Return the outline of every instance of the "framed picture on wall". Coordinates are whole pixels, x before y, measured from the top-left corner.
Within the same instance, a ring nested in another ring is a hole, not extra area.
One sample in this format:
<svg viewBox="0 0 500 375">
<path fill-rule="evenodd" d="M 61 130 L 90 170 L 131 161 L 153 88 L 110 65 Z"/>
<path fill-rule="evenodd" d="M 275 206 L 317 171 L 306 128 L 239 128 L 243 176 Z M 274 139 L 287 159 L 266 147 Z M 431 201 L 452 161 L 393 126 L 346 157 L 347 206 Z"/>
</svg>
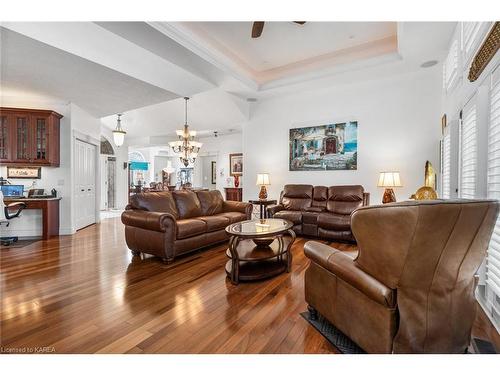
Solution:
<svg viewBox="0 0 500 375">
<path fill-rule="evenodd" d="M 230 176 L 241 176 L 243 171 L 243 158 L 242 153 L 234 153 L 236 154 L 231 154 L 229 155 L 230 161 L 229 159 L 230 169 Z"/>
<path fill-rule="evenodd" d="M 41 167 L 7 167 L 7 178 L 20 179 L 41 179 Z"/>
<path fill-rule="evenodd" d="M 211 182 L 212 184 L 216 184 L 216 161 L 212 161 L 211 164 Z"/>
<path fill-rule="evenodd" d="M 357 121 L 351 121 L 342 123 L 320 124 L 313 126 L 290 129 L 289 138 L 289 171 L 311 171 L 334 170 L 357 170 L 357 156 L 358 146 L 357 139 L 358 125 Z"/>
</svg>

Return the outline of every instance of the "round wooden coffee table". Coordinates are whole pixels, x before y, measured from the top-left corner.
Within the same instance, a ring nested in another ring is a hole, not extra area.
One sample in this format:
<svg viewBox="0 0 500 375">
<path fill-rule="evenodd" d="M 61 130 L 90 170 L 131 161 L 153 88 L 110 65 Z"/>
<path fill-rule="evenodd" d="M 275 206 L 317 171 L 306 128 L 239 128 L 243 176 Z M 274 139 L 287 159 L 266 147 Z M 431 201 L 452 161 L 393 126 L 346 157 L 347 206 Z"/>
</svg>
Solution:
<svg viewBox="0 0 500 375">
<path fill-rule="evenodd" d="M 281 219 L 261 219 L 259 220 L 250 220 L 232 224 L 226 227 L 226 232 L 231 235 L 228 248 L 226 254 L 230 260 L 226 264 L 226 272 L 232 283 L 237 284 L 241 281 L 259 280 L 275 276 L 284 272 L 291 272 L 292 256 L 290 249 L 296 237 L 295 233 L 291 230 L 293 223 L 287 220 Z"/>
</svg>

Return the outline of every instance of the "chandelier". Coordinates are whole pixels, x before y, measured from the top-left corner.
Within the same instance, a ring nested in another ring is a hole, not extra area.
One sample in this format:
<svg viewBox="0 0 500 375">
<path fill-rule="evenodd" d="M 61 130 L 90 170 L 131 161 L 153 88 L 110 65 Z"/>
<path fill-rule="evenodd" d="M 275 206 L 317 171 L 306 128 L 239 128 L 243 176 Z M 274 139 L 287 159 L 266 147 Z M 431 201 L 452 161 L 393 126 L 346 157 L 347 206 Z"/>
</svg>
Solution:
<svg viewBox="0 0 500 375">
<path fill-rule="evenodd" d="M 187 167 L 190 163 L 194 163 L 201 147 L 202 143 L 194 141 L 194 137 L 196 136 L 196 131 L 190 131 L 188 128 L 189 126 L 187 122 L 187 103 L 189 99 L 188 97 L 184 97 L 185 103 L 185 120 L 184 129 L 175 131 L 179 139 L 178 141 L 168 142 L 174 152 L 180 154 L 180 161 Z"/>
</svg>

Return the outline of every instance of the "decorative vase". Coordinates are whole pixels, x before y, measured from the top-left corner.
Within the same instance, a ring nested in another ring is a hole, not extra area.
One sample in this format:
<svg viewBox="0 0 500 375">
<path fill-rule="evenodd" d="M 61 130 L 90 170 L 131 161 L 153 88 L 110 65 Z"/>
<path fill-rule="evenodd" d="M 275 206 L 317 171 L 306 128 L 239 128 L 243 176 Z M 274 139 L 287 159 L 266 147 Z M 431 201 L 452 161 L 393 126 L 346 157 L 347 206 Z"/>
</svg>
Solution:
<svg viewBox="0 0 500 375">
<path fill-rule="evenodd" d="M 234 177 L 234 185 L 236 188 L 239 187 L 239 177 L 240 176 L 236 175 Z"/>
</svg>

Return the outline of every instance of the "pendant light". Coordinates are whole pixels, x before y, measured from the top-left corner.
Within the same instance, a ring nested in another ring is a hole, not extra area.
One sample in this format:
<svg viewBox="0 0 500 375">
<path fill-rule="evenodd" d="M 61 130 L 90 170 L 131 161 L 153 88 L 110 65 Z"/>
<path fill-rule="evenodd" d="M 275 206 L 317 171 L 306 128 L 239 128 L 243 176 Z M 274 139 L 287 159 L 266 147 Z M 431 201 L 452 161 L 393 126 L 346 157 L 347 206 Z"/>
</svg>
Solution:
<svg viewBox="0 0 500 375">
<path fill-rule="evenodd" d="M 121 124 L 121 118 L 122 114 L 117 114 L 117 124 L 116 129 L 112 131 L 113 135 L 113 139 L 116 146 L 119 147 L 123 145 L 126 132 L 122 129 Z"/>
</svg>

